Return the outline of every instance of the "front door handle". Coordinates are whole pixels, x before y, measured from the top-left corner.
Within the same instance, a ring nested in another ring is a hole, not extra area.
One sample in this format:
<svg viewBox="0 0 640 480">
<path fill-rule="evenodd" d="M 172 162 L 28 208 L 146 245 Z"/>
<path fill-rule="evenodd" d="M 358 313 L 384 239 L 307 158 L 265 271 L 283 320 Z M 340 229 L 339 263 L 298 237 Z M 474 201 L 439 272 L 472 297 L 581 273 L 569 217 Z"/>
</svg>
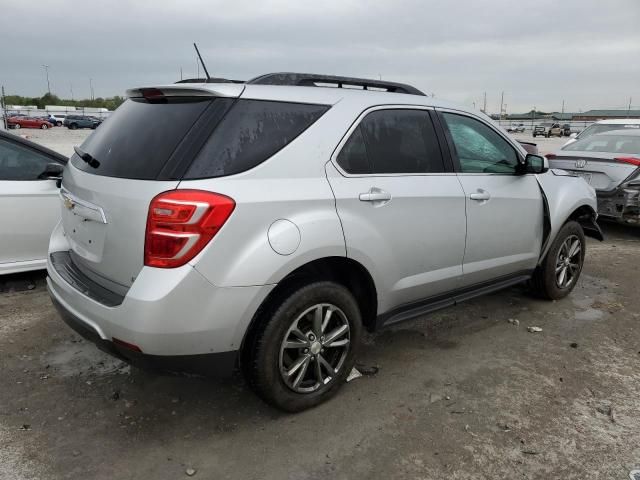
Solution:
<svg viewBox="0 0 640 480">
<path fill-rule="evenodd" d="M 477 189 L 479 190 L 475 193 L 470 194 L 469 197 L 471 200 L 480 201 L 486 201 L 490 199 L 491 195 L 486 191 L 481 189 Z"/>
<path fill-rule="evenodd" d="M 369 202 L 386 202 L 392 199 L 391 195 L 387 192 L 377 188 L 373 187 L 368 192 L 359 194 L 359 200 Z"/>
</svg>

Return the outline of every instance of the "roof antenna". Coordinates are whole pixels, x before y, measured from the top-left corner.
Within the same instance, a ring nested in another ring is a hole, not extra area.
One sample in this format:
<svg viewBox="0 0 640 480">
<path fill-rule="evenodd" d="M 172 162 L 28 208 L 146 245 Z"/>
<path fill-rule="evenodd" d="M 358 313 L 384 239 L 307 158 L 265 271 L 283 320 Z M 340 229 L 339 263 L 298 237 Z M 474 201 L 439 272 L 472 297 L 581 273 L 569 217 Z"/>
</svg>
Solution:
<svg viewBox="0 0 640 480">
<path fill-rule="evenodd" d="M 201 56 L 198 48 L 195 42 L 194 41 L 193 45 L 195 49 L 201 64 L 202 64 L 203 68 L 208 80 L 211 78 L 208 72 L 204 62 Z"/>
</svg>

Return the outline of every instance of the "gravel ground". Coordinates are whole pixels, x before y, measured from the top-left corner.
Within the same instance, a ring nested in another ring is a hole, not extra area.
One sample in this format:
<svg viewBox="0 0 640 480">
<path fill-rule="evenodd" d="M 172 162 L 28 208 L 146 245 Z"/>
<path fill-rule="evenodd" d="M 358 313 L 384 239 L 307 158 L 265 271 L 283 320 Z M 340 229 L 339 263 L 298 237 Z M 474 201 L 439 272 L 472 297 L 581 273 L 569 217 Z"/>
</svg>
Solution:
<svg viewBox="0 0 640 480">
<path fill-rule="evenodd" d="M 313 410 L 289 416 L 269 408 L 252 395 L 239 377 L 223 383 L 194 378 L 160 377 L 131 368 L 107 356 L 77 337 L 57 316 L 48 299 L 41 274 L 5 279 L 0 307 L 0 479 L 182 479 L 191 467 L 199 478 L 283 479 L 364 478 L 432 479 L 503 478 L 623 479 L 633 467 L 640 467 L 640 339 L 638 333 L 640 298 L 637 294 L 640 230 L 605 224 L 606 243 L 590 242 L 585 271 L 573 295 L 558 302 L 537 301 L 516 287 L 368 336 L 359 361 L 379 368 L 378 373 L 351 381 L 335 399 Z M 527 326 L 542 327 L 541 333 L 527 333 Z M 517 318 L 519 327 L 507 322 Z"/>
<path fill-rule="evenodd" d="M 45 146 L 64 155 L 69 156 L 73 155 L 73 147 L 82 143 L 87 136 L 94 131 L 90 129 L 85 129 L 71 130 L 65 127 L 55 127 L 47 130 L 33 129 L 27 129 L 23 128 L 16 130 L 11 128 L 8 132 L 18 135 Z"/>
<path fill-rule="evenodd" d="M 186 479 L 187 473 L 206 479 L 350 479 L 354 478 L 413 479 L 523 478 L 532 479 L 624 479 L 632 468 L 640 468 L 640 356 L 638 276 L 640 230 L 605 223 L 605 243 L 589 241 L 585 270 L 572 296 L 554 303 L 533 299 L 520 288 L 508 289 L 366 337 L 360 358 L 362 365 L 378 367 L 378 372 L 352 381 L 330 402 L 298 415 L 285 415 L 259 402 L 239 377 L 220 383 L 196 378 L 161 377 L 134 369 L 105 355 L 73 333 L 56 315 L 47 296 L 43 273 L 4 277 L 0 283 L 0 479 Z M 50 131 L 19 131 L 66 154 L 91 131 L 58 129 Z M 543 154 L 556 148 L 564 140 L 536 139 Z M 527 326 L 542 327 L 541 333 L 527 333 Z"/>
</svg>

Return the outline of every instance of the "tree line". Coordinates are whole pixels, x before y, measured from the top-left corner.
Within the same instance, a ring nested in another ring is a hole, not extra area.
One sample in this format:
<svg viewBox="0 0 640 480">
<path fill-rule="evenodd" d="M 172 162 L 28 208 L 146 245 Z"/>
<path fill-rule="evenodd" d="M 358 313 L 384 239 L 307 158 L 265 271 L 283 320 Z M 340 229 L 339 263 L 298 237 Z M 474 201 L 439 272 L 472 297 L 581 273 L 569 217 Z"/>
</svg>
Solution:
<svg viewBox="0 0 640 480">
<path fill-rule="evenodd" d="M 124 102 L 125 98 L 118 96 L 108 98 L 98 97 L 94 99 L 86 99 L 76 100 L 62 99 L 54 94 L 47 93 L 40 97 L 25 97 L 17 95 L 5 95 L 5 105 L 22 105 L 20 106 L 35 105 L 39 109 L 44 109 L 46 105 L 53 105 L 77 107 L 106 108 L 111 111 L 115 110 L 118 106 Z"/>
</svg>

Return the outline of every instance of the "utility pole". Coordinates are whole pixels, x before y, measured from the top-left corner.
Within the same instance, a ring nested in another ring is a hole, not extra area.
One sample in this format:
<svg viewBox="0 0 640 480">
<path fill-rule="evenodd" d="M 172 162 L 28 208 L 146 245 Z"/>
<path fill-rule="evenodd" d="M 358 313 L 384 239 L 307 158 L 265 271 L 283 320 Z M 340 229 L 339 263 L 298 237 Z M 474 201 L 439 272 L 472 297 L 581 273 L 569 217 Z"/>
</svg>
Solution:
<svg viewBox="0 0 640 480">
<path fill-rule="evenodd" d="M 89 80 L 90 88 L 91 100 L 94 100 L 94 91 L 92 83 L 92 79 L 90 76 Z"/>
<path fill-rule="evenodd" d="M 564 114 L 565 104 L 564 98 L 562 101 L 562 109 L 561 113 Z"/>
<path fill-rule="evenodd" d="M 2 116 L 5 130 L 8 129 L 7 120 L 6 106 L 5 97 L 5 90 L 3 85 L 1 88 L 0 104 L 0 108 L 1 106 L 3 114 Z"/>
<path fill-rule="evenodd" d="M 484 92 L 484 100 L 482 112 L 486 114 L 486 92 Z"/>
<path fill-rule="evenodd" d="M 183 70 L 181 66 L 180 68 L 180 79 L 182 82 L 183 78 Z"/>
<path fill-rule="evenodd" d="M 627 118 L 630 118 L 630 114 L 632 99 L 632 97 L 630 97 L 629 100 L 627 116 Z"/>
<path fill-rule="evenodd" d="M 532 112 L 532 121 L 531 126 L 532 124 L 532 131 L 533 129 L 534 122 L 535 120 L 535 116 L 536 106 L 534 106 Z"/>
<path fill-rule="evenodd" d="M 49 94 L 50 96 L 51 94 L 50 85 L 48 71 L 49 65 L 42 65 L 45 70 L 47 83 L 47 90 Z"/>
<path fill-rule="evenodd" d="M 71 82 L 70 81 L 70 86 L 71 100 L 73 101 L 74 99 L 73 86 Z"/>
<path fill-rule="evenodd" d="M 499 120 L 502 120 L 503 109 L 504 91 L 502 91 L 501 94 L 500 112 L 499 113 Z"/>
</svg>

